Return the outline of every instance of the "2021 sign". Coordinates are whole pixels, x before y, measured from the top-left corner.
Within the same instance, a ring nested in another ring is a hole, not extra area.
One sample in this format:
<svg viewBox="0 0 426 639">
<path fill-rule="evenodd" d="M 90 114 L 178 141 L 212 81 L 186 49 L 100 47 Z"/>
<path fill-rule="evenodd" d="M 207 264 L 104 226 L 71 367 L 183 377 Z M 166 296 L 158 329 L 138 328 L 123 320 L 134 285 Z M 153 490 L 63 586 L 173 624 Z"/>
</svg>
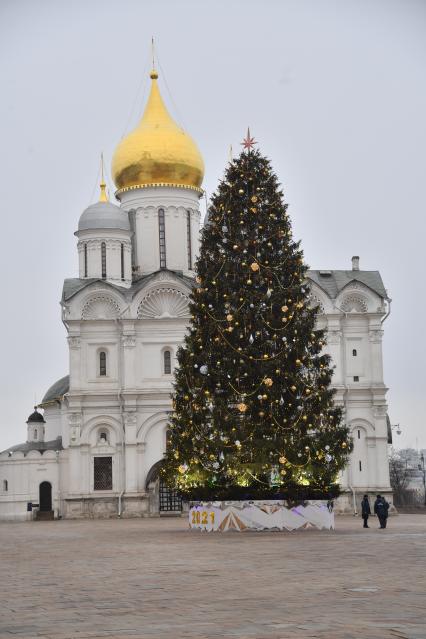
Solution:
<svg viewBox="0 0 426 639">
<path fill-rule="evenodd" d="M 191 511 L 191 518 L 190 525 L 195 527 L 214 526 L 215 520 L 215 512 L 206 510 L 198 510 L 194 508 Z"/>
</svg>

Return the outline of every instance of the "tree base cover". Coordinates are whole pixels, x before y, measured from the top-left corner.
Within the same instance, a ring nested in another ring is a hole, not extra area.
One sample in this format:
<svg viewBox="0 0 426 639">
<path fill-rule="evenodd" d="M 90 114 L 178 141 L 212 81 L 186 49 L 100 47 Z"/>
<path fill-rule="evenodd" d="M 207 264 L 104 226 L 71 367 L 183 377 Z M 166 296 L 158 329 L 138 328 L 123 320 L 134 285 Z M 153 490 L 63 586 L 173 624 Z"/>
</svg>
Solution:
<svg viewBox="0 0 426 639">
<path fill-rule="evenodd" d="M 326 489 L 298 485 L 290 486 L 265 487 L 253 485 L 254 486 L 233 486 L 213 487 L 207 486 L 188 488 L 179 492 L 183 499 L 190 502 L 225 501 L 277 500 L 283 500 L 290 502 L 301 503 L 308 500 L 329 500 L 337 498 L 341 491 L 339 485 L 335 484 Z"/>
<path fill-rule="evenodd" d="M 315 500 L 298 505 L 294 505 L 278 500 L 262 500 L 254 501 L 215 502 L 211 503 L 199 502 L 191 506 L 189 513 L 189 528 L 209 532 L 225 532 L 232 530 L 241 532 L 245 530 L 269 531 L 276 530 L 285 530 L 290 531 L 314 527 L 318 529 L 332 530 L 335 526 L 334 514 L 330 502 Z"/>
</svg>

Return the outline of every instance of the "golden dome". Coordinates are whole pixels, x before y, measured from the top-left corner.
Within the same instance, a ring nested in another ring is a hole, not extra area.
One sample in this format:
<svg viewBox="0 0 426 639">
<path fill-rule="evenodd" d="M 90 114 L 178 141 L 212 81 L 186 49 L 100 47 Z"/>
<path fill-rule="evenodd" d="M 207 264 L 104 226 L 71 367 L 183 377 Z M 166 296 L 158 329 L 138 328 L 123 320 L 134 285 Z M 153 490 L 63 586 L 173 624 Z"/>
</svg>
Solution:
<svg viewBox="0 0 426 639">
<path fill-rule="evenodd" d="M 190 136 L 173 121 L 166 108 L 159 91 L 157 83 L 158 73 L 154 70 L 150 75 L 152 82 L 150 95 L 142 118 L 138 126 L 120 142 L 115 151 L 112 162 L 112 174 L 119 193 L 127 190 L 149 186 L 180 186 L 201 191 L 200 187 L 203 179 L 204 171 L 204 164 L 200 153 L 195 143 Z"/>
</svg>

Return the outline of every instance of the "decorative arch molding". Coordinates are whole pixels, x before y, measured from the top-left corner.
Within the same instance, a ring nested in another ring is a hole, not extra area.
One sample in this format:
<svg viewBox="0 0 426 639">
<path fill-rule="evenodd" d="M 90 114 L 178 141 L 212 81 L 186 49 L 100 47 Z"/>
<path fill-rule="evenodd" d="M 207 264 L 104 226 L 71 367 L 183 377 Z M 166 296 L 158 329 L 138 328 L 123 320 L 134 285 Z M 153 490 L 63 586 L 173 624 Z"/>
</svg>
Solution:
<svg viewBox="0 0 426 639">
<path fill-rule="evenodd" d="M 368 301 L 364 295 L 355 292 L 353 293 L 346 293 L 342 300 L 341 306 L 341 310 L 347 313 L 368 313 Z"/>
<path fill-rule="evenodd" d="M 374 425 L 368 421 L 364 419 L 360 418 L 355 418 L 349 422 L 348 425 L 351 433 L 358 429 L 363 429 L 367 435 L 374 435 L 375 431 Z"/>
<path fill-rule="evenodd" d="M 95 432 L 100 430 L 104 427 L 110 429 L 114 436 L 114 444 L 116 445 L 121 442 L 122 428 L 121 421 L 108 415 L 96 415 L 90 419 L 82 426 L 80 442 L 82 444 L 90 445 L 94 435 L 96 438 Z M 113 443 L 112 439 L 110 443 Z"/>
<path fill-rule="evenodd" d="M 116 319 L 120 312 L 120 305 L 110 295 L 102 293 L 95 293 L 97 294 L 92 294 L 82 307 L 81 319 L 85 320 L 108 319 Z"/>
<path fill-rule="evenodd" d="M 167 413 L 161 412 L 162 413 L 157 413 L 146 419 L 138 430 L 136 437 L 138 443 L 145 443 L 148 435 L 150 431 L 154 428 L 158 427 L 162 427 L 166 428 L 169 421 L 169 417 Z"/>
<path fill-rule="evenodd" d="M 137 319 L 158 319 L 181 318 L 189 318 L 189 297 L 177 288 L 173 286 L 159 286 L 145 294 L 138 306 L 137 311 Z"/>
</svg>

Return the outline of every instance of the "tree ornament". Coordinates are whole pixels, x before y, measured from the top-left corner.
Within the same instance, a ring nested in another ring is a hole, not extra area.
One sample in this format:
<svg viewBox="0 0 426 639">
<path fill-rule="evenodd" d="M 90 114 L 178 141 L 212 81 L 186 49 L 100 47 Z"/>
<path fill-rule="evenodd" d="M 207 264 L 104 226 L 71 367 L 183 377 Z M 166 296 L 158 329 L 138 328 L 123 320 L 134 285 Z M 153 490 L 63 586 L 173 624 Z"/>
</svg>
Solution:
<svg viewBox="0 0 426 639">
<path fill-rule="evenodd" d="M 244 402 L 242 402 L 238 404 L 237 405 L 238 410 L 242 413 L 245 413 L 248 407 Z"/>
<path fill-rule="evenodd" d="M 264 384 L 269 387 L 271 387 L 273 384 L 273 380 L 270 378 L 265 378 L 264 380 Z"/>
<path fill-rule="evenodd" d="M 208 366 L 206 365 L 202 365 L 199 370 L 200 370 L 200 373 L 204 375 L 207 375 L 208 371 Z"/>
<path fill-rule="evenodd" d="M 254 262 L 250 265 L 251 270 L 255 272 L 259 270 L 259 266 L 258 263 Z"/>
<path fill-rule="evenodd" d="M 287 460 L 285 456 L 280 456 L 279 458 L 279 462 L 280 464 L 284 464 L 288 461 Z"/>
</svg>

